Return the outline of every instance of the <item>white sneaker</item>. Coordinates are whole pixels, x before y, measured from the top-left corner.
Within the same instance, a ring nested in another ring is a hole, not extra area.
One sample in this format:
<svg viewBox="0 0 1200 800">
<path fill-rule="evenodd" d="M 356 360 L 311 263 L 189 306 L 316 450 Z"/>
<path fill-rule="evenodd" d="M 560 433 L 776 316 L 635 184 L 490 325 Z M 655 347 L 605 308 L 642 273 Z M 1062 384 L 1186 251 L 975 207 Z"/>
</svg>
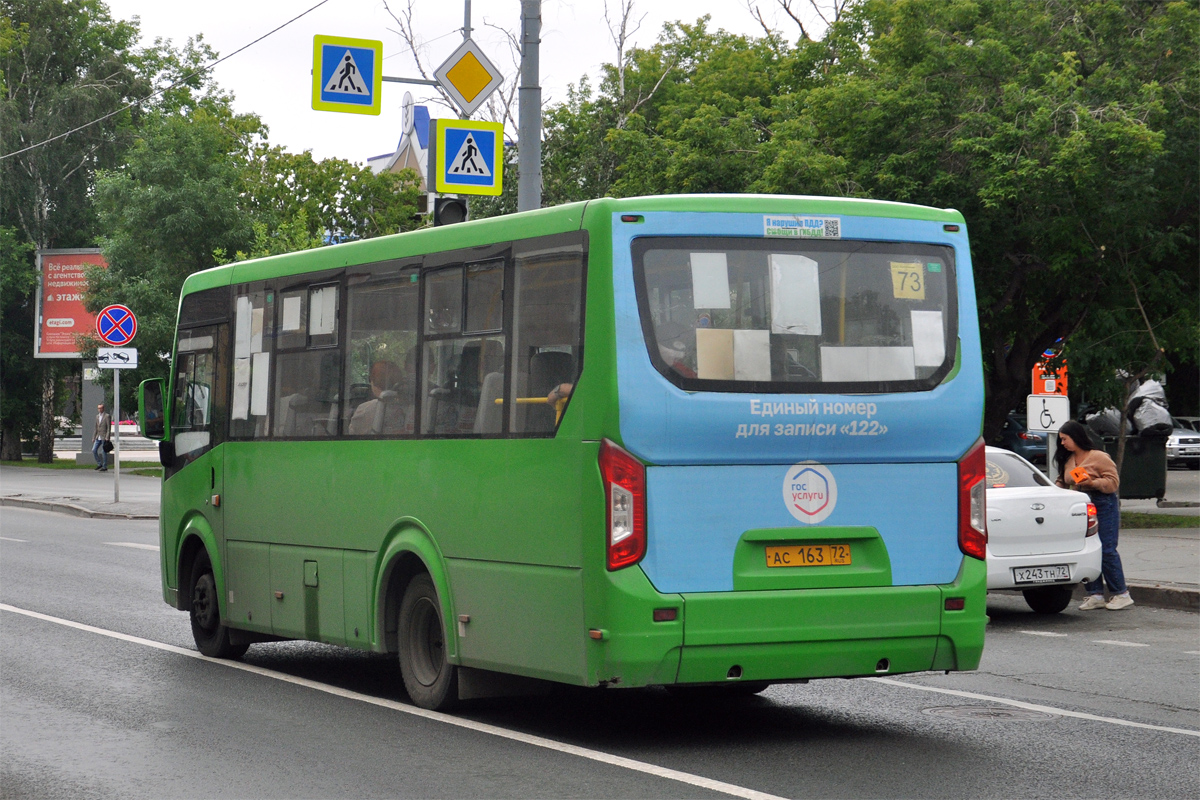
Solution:
<svg viewBox="0 0 1200 800">
<path fill-rule="evenodd" d="M 1078 608 L 1081 610 L 1093 610 L 1107 607 L 1103 595 L 1089 595 Z"/>
<path fill-rule="evenodd" d="M 1115 595 L 1104 605 L 1109 610 L 1118 610 L 1127 608 L 1135 604 L 1128 592 L 1124 593 Z"/>
</svg>

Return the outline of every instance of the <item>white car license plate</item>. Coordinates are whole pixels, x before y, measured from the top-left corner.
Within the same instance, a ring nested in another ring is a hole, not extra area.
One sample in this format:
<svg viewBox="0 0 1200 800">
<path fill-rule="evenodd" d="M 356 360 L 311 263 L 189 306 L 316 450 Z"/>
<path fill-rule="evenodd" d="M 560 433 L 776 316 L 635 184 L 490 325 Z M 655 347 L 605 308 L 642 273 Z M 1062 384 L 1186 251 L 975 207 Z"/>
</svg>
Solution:
<svg viewBox="0 0 1200 800">
<path fill-rule="evenodd" d="M 1056 582 L 1070 579 L 1068 564 L 1019 568 L 1013 568 L 1014 582 L 1018 584 L 1041 583 Z"/>
</svg>

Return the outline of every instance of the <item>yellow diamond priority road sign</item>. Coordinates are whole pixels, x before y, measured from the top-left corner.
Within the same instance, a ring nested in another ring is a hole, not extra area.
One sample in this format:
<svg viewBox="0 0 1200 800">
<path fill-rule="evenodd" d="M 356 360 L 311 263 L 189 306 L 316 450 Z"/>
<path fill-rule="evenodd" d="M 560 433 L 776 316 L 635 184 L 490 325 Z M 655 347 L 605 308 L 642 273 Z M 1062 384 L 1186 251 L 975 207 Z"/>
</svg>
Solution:
<svg viewBox="0 0 1200 800">
<path fill-rule="evenodd" d="M 468 39 L 434 72 L 435 78 L 468 117 L 485 102 L 488 97 L 503 81 L 503 77 L 473 40 Z"/>
</svg>

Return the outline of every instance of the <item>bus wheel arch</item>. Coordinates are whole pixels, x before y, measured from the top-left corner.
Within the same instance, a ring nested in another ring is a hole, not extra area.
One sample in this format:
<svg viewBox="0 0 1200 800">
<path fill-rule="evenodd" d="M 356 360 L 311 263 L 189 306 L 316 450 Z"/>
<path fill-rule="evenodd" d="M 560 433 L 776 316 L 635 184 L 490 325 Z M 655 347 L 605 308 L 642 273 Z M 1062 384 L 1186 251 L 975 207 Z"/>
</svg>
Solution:
<svg viewBox="0 0 1200 800">
<path fill-rule="evenodd" d="M 419 575 L 428 575 L 435 589 L 440 602 L 446 639 L 447 655 L 452 663 L 457 661 L 457 640 L 450 622 L 453 618 L 453 605 L 445 564 L 439 549 L 428 532 L 418 523 L 406 521 L 400 524 L 383 547 L 375 582 L 377 599 L 375 612 L 376 638 L 376 649 L 383 652 L 399 653 L 398 631 L 401 605 L 409 584 Z"/>
<path fill-rule="evenodd" d="M 176 563 L 177 609 L 191 612 L 191 579 L 196 560 L 201 551 L 205 552 L 212 567 L 218 589 L 224 585 L 223 574 L 214 536 L 206 520 L 201 515 L 193 515 L 182 527 L 178 556 Z"/>
</svg>

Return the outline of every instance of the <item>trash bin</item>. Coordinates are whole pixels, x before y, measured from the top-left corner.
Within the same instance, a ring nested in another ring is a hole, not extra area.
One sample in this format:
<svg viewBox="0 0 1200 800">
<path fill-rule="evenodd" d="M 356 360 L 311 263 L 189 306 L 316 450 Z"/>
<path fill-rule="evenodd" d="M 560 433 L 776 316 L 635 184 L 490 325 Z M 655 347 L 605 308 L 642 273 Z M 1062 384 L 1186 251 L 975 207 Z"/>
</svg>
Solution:
<svg viewBox="0 0 1200 800">
<path fill-rule="evenodd" d="M 1124 462 L 1121 468 L 1119 494 L 1122 499 L 1162 499 L 1165 495 L 1167 471 L 1166 436 L 1156 436 L 1144 437 L 1131 435 L 1126 438 Z M 1102 440 L 1104 449 L 1115 461 L 1117 456 L 1118 440 L 1116 436 L 1103 436 Z"/>
</svg>

